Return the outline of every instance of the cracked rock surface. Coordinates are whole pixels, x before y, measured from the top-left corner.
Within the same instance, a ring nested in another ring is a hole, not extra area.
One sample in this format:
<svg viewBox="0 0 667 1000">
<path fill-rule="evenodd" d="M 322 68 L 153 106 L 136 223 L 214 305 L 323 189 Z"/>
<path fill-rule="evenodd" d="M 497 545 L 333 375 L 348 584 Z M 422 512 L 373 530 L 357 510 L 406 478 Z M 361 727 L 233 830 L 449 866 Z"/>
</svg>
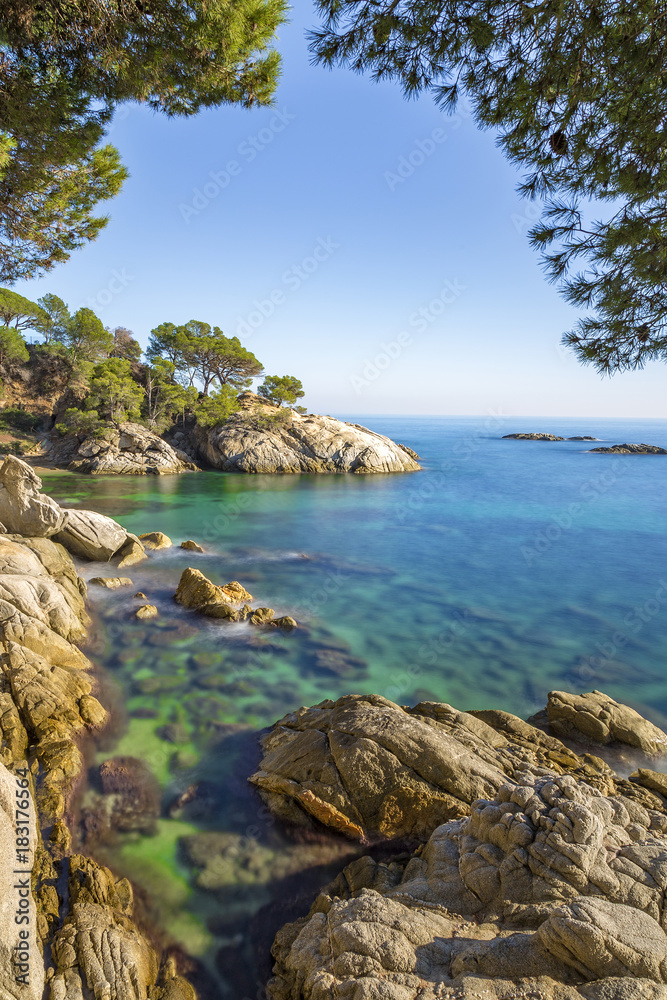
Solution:
<svg viewBox="0 0 667 1000">
<path fill-rule="evenodd" d="M 368 840 L 400 836 L 424 841 L 411 856 L 385 863 L 363 856 L 319 894 L 308 915 L 281 929 L 274 942 L 275 974 L 268 987 L 270 1000 L 436 1000 L 665 1000 L 667 996 L 667 817 L 664 798 L 654 790 L 618 776 L 594 755 L 579 756 L 554 737 L 504 712 L 462 713 L 445 704 L 426 703 L 407 710 L 376 696 L 350 696 L 287 715 L 264 738 L 261 768 L 251 779 L 274 811 L 292 822 L 323 822 L 341 832 Z M 661 731 L 625 706 L 596 693 L 593 702 L 603 699 L 610 717 L 632 719 L 634 730 L 651 736 L 646 748 L 660 746 Z"/>
</svg>

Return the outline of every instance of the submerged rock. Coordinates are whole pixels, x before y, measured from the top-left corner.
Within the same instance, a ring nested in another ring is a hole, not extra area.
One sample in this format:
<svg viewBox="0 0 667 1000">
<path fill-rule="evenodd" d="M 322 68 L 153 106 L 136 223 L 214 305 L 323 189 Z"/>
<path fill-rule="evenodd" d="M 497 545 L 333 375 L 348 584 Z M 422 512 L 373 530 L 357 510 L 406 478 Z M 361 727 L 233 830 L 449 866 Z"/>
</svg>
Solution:
<svg viewBox="0 0 667 1000">
<path fill-rule="evenodd" d="M 95 577 L 90 579 L 89 583 L 112 590 L 118 589 L 127 586 L 132 586 L 132 580 L 126 577 Z"/>
<path fill-rule="evenodd" d="M 146 604 L 139 607 L 135 612 L 135 617 L 143 620 L 157 617 L 159 613 L 157 607 L 149 604 Z"/>
<path fill-rule="evenodd" d="M 667 454 L 667 449 L 655 446 L 644 444 L 629 444 L 625 443 L 608 447 L 600 447 L 591 449 L 591 453 L 635 454 Z"/>
<path fill-rule="evenodd" d="M 161 475 L 179 473 L 186 471 L 197 471 L 197 467 L 186 454 L 174 448 L 156 434 L 136 423 L 124 422 L 117 426 L 109 425 L 103 437 L 81 436 L 75 434 L 61 435 L 56 431 L 42 442 L 42 452 L 53 464 L 81 473 L 97 475 L 112 474 L 143 475 L 148 474 Z"/>
<path fill-rule="evenodd" d="M 420 467 L 410 450 L 386 437 L 357 424 L 346 423 L 328 416 L 301 415 L 291 410 L 275 407 L 251 393 L 244 393 L 240 398 L 242 411 L 233 415 L 225 424 L 208 430 L 200 428 L 193 432 L 200 455 L 213 468 L 229 471 L 249 473 L 317 473 L 324 472 L 383 473 L 419 471 Z"/>
</svg>

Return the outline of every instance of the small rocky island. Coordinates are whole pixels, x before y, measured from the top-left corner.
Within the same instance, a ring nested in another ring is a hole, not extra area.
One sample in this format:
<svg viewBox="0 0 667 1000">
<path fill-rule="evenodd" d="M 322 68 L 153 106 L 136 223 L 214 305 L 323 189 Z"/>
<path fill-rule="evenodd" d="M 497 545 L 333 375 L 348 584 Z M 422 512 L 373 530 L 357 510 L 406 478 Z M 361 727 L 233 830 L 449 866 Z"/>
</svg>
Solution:
<svg viewBox="0 0 667 1000">
<path fill-rule="evenodd" d="M 580 436 L 564 437 L 546 433 L 516 433 L 503 435 L 503 439 L 526 440 L 553 441 L 594 441 L 599 440 L 592 436 Z"/>
<path fill-rule="evenodd" d="M 600 453 L 623 454 L 627 455 L 632 454 L 667 454 L 667 449 L 655 446 L 644 444 L 630 444 L 626 443 L 607 447 L 601 447 L 590 449 L 591 453 Z"/>
</svg>

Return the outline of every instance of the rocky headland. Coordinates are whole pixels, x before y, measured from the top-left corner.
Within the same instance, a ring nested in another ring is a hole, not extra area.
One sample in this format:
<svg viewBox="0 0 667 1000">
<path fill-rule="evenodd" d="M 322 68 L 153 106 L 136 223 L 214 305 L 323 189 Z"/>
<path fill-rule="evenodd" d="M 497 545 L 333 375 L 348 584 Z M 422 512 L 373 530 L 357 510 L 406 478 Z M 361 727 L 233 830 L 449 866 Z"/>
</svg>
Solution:
<svg viewBox="0 0 667 1000">
<path fill-rule="evenodd" d="M 591 453 L 632 454 L 658 454 L 662 455 L 667 454 L 667 449 L 656 446 L 640 444 L 625 443 L 608 447 L 601 447 L 590 449 Z"/>
<path fill-rule="evenodd" d="M 230 472 L 259 473 L 388 473 L 418 471 L 420 467 L 414 451 L 360 425 L 347 423 L 328 416 L 302 414 L 270 404 L 251 393 L 244 393 L 238 398 L 242 408 L 224 424 L 210 429 L 196 428 L 193 434 L 199 458 L 210 467 Z M 176 436 L 175 442 L 187 443 Z"/>
<path fill-rule="evenodd" d="M 286 407 L 281 407 L 246 391 L 239 396 L 239 410 L 221 424 L 210 428 L 199 427 L 193 422 L 163 438 L 139 424 L 128 422 L 108 426 L 93 433 L 61 433 L 56 429 L 45 435 L 31 454 L 31 458 L 76 472 L 95 475 L 167 475 L 207 468 L 240 473 L 383 473 L 419 471 L 418 457 L 414 451 L 362 426 L 315 414 L 302 415 Z"/>
<path fill-rule="evenodd" d="M 322 1000 L 334 996 L 360 1000 L 474 1000 L 663 1000 L 667 994 L 667 939 L 664 894 L 667 883 L 667 779 L 648 766 L 623 779 L 593 751 L 602 744 L 654 756 L 667 750 L 667 735 L 635 712 L 599 692 L 578 696 L 553 691 L 537 726 L 501 711 L 459 712 L 447 704 L 427 703 L 404 709 L 378 696 L 351 696 L 298 711 L 281 719 L 263 739 L 264 759 L 251 779 L 273 812 L 294 824 L 324 825 L 354 839 L 413 843 L 412 851 L 384 862 L 365 856 L 354 862 L 317 896 L 308 914 L 285 926 L 276 936 L 274 977 L 267 986 L 270 1000 Z"/>
</svg>

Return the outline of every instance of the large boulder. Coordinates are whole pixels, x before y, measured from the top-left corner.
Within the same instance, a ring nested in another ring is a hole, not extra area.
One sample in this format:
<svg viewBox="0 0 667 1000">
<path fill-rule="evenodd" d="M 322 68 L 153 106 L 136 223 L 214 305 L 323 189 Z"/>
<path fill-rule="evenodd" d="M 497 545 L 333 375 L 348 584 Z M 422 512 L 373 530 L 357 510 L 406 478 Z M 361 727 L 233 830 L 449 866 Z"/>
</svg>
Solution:
<svg viewBox="0 0 667 1000">
<path fill-rule="evenodd" d="M 42 443 L 42 453 L 54 464 L 77 472 L 98 475 L 110 474 L 119 475 L 171 474 L 197 470 L 197 466 L 182 452 L 174 448 L 156 434 L 141 425 L 131 422 L 123 422 L 118 427 L 110 426 L 104 437 L 97 437 L 72 434 L 63 436 L 56 431 Z"/>
<path fill-rule="evenodd" d="M 250 393 L 241 396 L 242 410 L 231 417 L 225 424 L 208 430 L 198 429 L 194 434 L 201 456 L 211 467 L 225 471 L 249 473 L 307 473 L 320 472 L 387 473 L 416 471 L 420 468 L 411 450 L 360 425 L 343 422 L 329 416 L 301 415 L 291 410 L 274 407 Z"/>
<path fill-rule="evenodd" d="M 132 547 L 137 546 L 143 554 L 143 547 L 137 538 L 112 519 L 97 512 L 84 510 L 73 509 L 67 511 L 67 520 L 62 530 L 57 534 L 56 539 L 75 555 L 86 560 L 99 561 L 108 561 L 117 556 L 123 563 L 123 554 Z"/>
<path fill-rule="evenodd" d="M 63 558 L 62 549 L 39 540 L 51 539 L 81 559 L 106 561 L 117 556 L 120 566 L 127 566 L 145 557 L 144 547 L 135 536 L 128 532 L 112 519 L 94 511 L 62 509 L 55 500 L 40 493 L 42 481 L 26 463 L 12 456 L 7 456 L 0 467 L 0 531 L 28 537 L 27 544 L 34 549 L 39 559 L 46 560 L 48 572 L 55 576 L 55 567 Z M 72 566 L 71 579 L 78 580 Z"/>
<path fill-rule="evenodd" d="M 50 537 L 62 529 L 67 518 L 67 513 L 50 497 L 41 495 L 42 481 L 26 463 L 14 456 L 7 456 L 0 467 L 0 521 L 5 531 L 29 536 Z"/>
<path fill-rule="evenodd" d="M 624 793 L 644 802 L 657 804 L 661 801 L 646 788 L 617 778 L 602 761 L 592 756 L 581 758 L 555 738 L 504 712 L 465 713 L 440 703 L 422 703 L 413 708 L 403 708 L 381 697 L 352 695 L 285 715 L 262 739 L 263 757 L 257 771 L 249 778 L 273 812 L 282 818 L 298 825 L 325 825 L 356 839 L 427 838 L 441 822 L 468 814 L 473 801 L 491 796 L 509 779 L 526 772 L 573 773 L 609 793 L 623 786 Z"/>
<path fill-rule="evenodd" d="M 367 857 L 355 862 L 318 897 L 308 915 L 281 929 L 274 944 L 275 974 L 267 989 L 270 1000 L 322 1000 L 333 995 L 365 1000 L 460 1000 L 477 996 L 495 1000 L 584 1000 L 663 1000 L 667 993 L 667 938 L 664 888 L 667 884 L 667 817 L 621 795 L 608 797 L 572 775 L 525 774 L 472 803 L 470 816 L 437 827 L 425 847 L 406 861 L 380 864 Z"/>
</svg>

